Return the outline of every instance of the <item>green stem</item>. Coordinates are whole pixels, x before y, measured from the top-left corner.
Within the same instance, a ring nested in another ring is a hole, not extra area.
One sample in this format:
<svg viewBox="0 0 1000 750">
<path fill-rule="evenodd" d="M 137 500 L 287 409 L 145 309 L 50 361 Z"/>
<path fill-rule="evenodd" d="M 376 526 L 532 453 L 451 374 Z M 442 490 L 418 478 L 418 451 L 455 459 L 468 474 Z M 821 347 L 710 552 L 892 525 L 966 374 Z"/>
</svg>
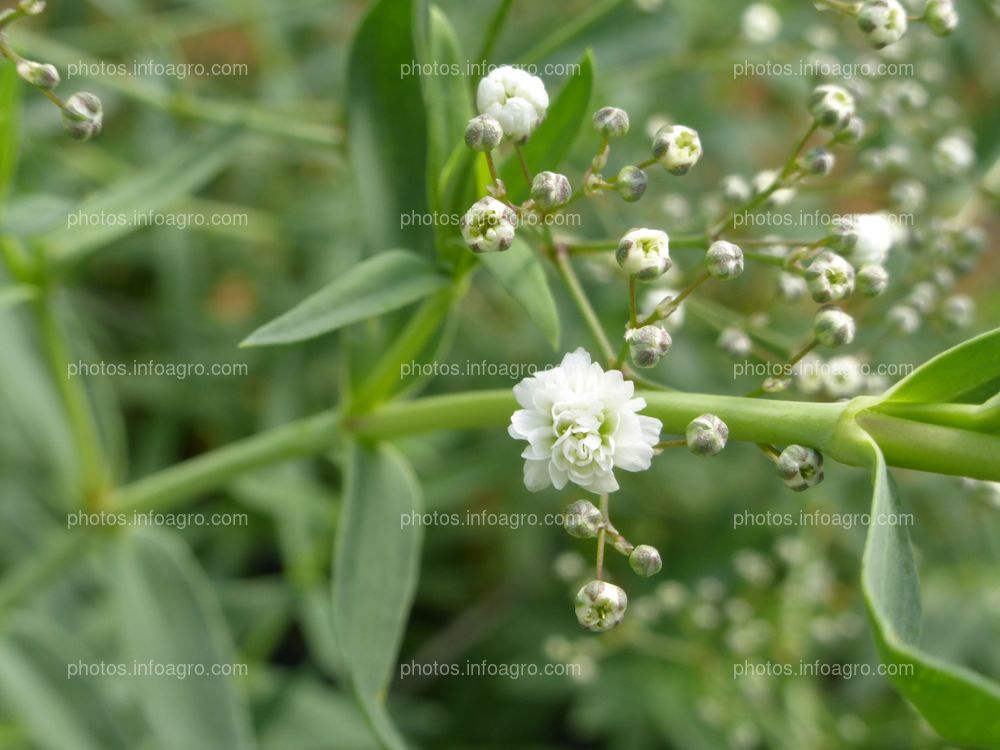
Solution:
<svg viewBox="0 0 1000 750">
<path fill-rule="evenodd" d="M 554 253 L 554 257 L 561 276 L 568 288 L 573 299 L 599 346 L 606 361 L 611 362 L 615 360 L 615 352 L 594 310 L 573 269 L 567 253 L 562 247 L 556 246 Z"/>
<path fill-rule="evenodd" d="M 596 573 L 595 578 L 601 581 L 603 574 L 603 570 L 604 554 L 607 528 L 609 524 L 608 503 L 608 494 L 605 493 L 600 496 L 600 508 L 602 516 L 602 523 L 598 533 L 597 544 Z"/>
</svg>

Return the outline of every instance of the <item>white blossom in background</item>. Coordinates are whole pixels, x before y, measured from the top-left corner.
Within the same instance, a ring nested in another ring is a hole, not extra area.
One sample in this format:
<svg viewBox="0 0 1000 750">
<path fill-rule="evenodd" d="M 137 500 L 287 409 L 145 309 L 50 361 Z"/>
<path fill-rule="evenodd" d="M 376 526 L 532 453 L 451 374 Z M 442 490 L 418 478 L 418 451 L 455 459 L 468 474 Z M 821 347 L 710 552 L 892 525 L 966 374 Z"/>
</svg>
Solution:
<svg viewBox="0 0 1000 750">
<path fill-rule="evenodd" d="M 856 236 L 856 240 L 847 254 L 849 258 L 856 267 L 868 264 L 883 265 L 887 260 L 894 241 L 894 234 L 893 225 L 885 215 L 879 214 L 857 214 L 846 218 L 844 222 L 845 228 Z"/>
<path fill-rule="evenodd" d="M 505 135 L 518 142 L 525 142 L 545 117 L 549 103 L 548 95 L 541 79 L 513 66 L 501 66 L 492 71 L 480 81 L 477 92 L 477 107 L 480 114 L 490 115 L 499 122 Z"/>
<path fill-rule="evenodd" d="M 662 426 L 661 420 L 637 414 L 646 406 L 645 399 L 634 397 L 634 385 L 617 370 L 604 371 L 582 347 L 565 355 L 559 366 L 525 379 L 514 387 L 514 395 L 522 408 L 513 414 L 508 431 L 511 437 L 529 442 L 521 455 L 525 459 L 524 480 L 528 490 L 539 491 L 551 485 L 560 490 L 570 482 L 596 494 L 616 491 L 619 487 L 613 470 L 642 471 L 649 468 Z"/>
<path fill-rule="evenodd" d="M 643 294 L 639 305 L 640 313 L 643 318 L 649 317 L 658 305 L 665 304 L 679 294 L 679 289 L 672 288 L 667 286 L 655 286 Z M 682 327 L 685 315 L 685 305 L 682 301 L 670 316 L 657 322 L 657 324 L 669 331 L 673 332 Z"/>
<path fill-rule="evenodd" d="M 960 134 L 954 133 L 943 137 L 936 142 L 932 150 L 932 160 L 935 168 L 943 174 L 950 177 L 957 177 L 969 171 L 975 162 L 975 154 L 969 139 Z"/>
<path fill-rule="evenodd" d="M 741 30 L 743 35 L 748 41 L 760 44 L 773 41 L 779 35 L 782 25 L 781 18 L 777 11 L 770 5 L 766 3 L 753 3 L 746 8 L 741 18 Z"/>
<path fill-rule="evenodd" d="M 831 358 L 826 364 L 824 375 L 824 384 L 827 392 L 833 399 L 849 398 L 855 396 L 863 390 L 865 385 L 864 371 L 861 363 L 854 357 L 846 355 Z"/>
</svg>

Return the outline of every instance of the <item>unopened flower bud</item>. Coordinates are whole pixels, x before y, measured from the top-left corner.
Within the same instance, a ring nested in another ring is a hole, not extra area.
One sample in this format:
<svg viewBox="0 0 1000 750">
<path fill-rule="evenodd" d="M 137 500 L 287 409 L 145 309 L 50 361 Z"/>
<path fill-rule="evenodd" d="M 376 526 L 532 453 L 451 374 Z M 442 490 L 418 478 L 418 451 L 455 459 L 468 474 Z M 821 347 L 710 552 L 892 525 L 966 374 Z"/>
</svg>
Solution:
<svg viewBox="0 0 1000 750">
<path fill-rule="evenodd" d="M 907 305 L 895 305 L 888 310 L 887 317 L 893 329 L 900 333 L 907 334 L 913 333 L 920 328 L 921 317 L 919 312 L 915 309 Z"/>
<path fill-rule="evenodd" d="M 629 331 L 626 335 L 632 361 L 638 368 L 650 368 L 656 365 L 669 350 L 672 343 L 672 338 L 668 331 L 657 325 L 648 325 Z"/>
<path fill-rule="evenodd" d="M 889 275 L 883 266 L 875 264 L 866 264 L 859 269 L 857 275 L 857 284 L 860 291 L 863 295 L 870 297 L 878 296 L 887 288 L 889 281 Z"/>
<path fill-rule="evenodd" d="M 652 147 L 653 156 L 673 175 L 684 175 L 697 163 L 702 154 L 702 148 L 698 133 L 694 129 L 681 125 L 668 125 L 661 128 L 654 136 Z"/>
<path fill-rule="evenodd" d="M 933 283 L 924 281 L 915 284 L 907 297 L 906 302 L 911 306 L 923 314 L 927 314 L 934 308 L 938 301 L 938 292 Z"/>
<path fill-rule="evenodd" d="M 748 334 L 744 331 L 735 327 L 729 327 L 722 330 L 717 340 L 717 346 L 734 359 L 744 358 L 750 354 L 752 349 L 752 342 Z"/>
<path fill-rule="evenodd" d="M 723 198 L 728 204 L 735 205 L 741 204 L 747 202 L 751 196 L 751 190 L 750 186 L 744 178 L 739 175 L 729 175 L 723 179 L 720 186 Z"/>
<path fill-rule="evenodd" d="M 603 522 L 603 516 L 601 512 L 594 504 L 587 500 L 578 500 L 567 507 L 564 513 L 564 529 L 572 536 L 579 538 L 591 538 L 597 536 Z"/>
<path fill-rule="evenodd" d="M 65 131 L 76 140 L 86 141 L 100 133 L 103 122 L 103 114 L 101 101 L 97 96 L 86 92 L 81 92 L 71 96 L 66 102 L 62 110 L 62 119 Z"/>
<path fill-rule="evenodd" d="M 622 168 L 617 176 L 615 187 L 620 196 L 627 202 L 634 202 L 639 200 L 644 194 L 646 190 L 648 182 L 648 177 L 644 171 L 635 166 L 630 165 Z"/>
<path fill-rule="evenodd" d="M 781 271 L 778 278 L 779 292 L 782 298 L 788 301 L 795 301 L 801 298 L 807 292 L 807 286 L 805 281 L 801 276 L 785 271 Z"/>
<path fill-rule="evenodd" d="M 790 445 L 783 450 L 778 459 L 776 465 L 778 475 L 790 488 L 796 491 L 803 491 L 823 481 L 823 459 L 821 454 L 814 449 L 798 445 Z"/>
<path fill-rule="evenodd" d="M 832 305 L 827 305 L 820 309 L 814 318 L 814 332 L 817 339 L 823 346 L 836 347 L 848 344 L 853 341 L 856 331 L 855 321 L 849 314 Z"/>
<path fill-rule="evenodd" d="M 623 109 L 612 107 L 604 107 L 593 114 L 593 124 L 598 133 L 609 138 L 621 137 L 628 133 L 629 129 L 629 118 L 627 112 Z"/>
<path fill-rule="evenodd" d="M 957 294 L 947 297 L 942 303 L 940 309 L 941 318 L 945 323 L 954 328 L 967 328 L 972 325 L 975 313 L 975 303 L 971 297 L 961 294 Z"/>
<path fill-rule="evenodd" d="M 531 196 L 535 203 L 546 209 L 556 208 L 567 203 L 572 195 L 572 189 L 568 178 L 561 174 L 548 171 L 543 171 L 535 175 L 532 185 Z"/>
<path fill-rule="evenodd" d="M 876 49 L 881 49 L 898 41 L 905 33 L 907 29 L 907 11 L 897 0 L 864 0 L 857 14 L 857 22 L 859 27 Z"/>
<path fill-rule="evenodd" d="M 609 631 L 623 620 L 627 605 L 627 597 L 624 591 L 619 587 L 604 581 L 595 580 L 588 583 L 579 590 L 576 599 L 576 615 L 579 622 L 586 629 L 597 632 Z"/>
<path fill-rule="evenodd" d="M 830 251 L 822 251 L 808 266 L 805 273 L 805 279 L 810 293 L 814 300 L 821 303 L 844 299 L 854 291 L 855 271 L 849 262 L 841 256 Z"/>
<path fill-rule="evenodd" d="M 863 120 L 856 116 L 851 118 L 846 126 L 836 134 L 835 141 L 840 143 L 851 144 L 857 144 L 863 137 L 865 133 L 865 125 Z"/>
<path fill-rule="evenodd" d="M 669 237 L 664 231 L 640 228 L 631 230 L 623 236 L 616 252 L 616 260 L 626 273 L 641 280 L 650 280 L 661 276 L 673 265 L 669 252 Z"/>
<path fill-rule="evenodd" d="M 478 115 L 468 121 L 464 136 L 466 145 L 472 150 L 480 152 L 489 152 L 498 146 L 502 140 L 504 135 L 501 125 L 495 118 L 489 115 Z"/>
<path fill-rule="evenodd" d="M 492 197 L 484 197 L 475 203 L 460 220 L 460 228 L 463 239 L 474 252 L 478 253 L 508 250 L 514 239 L 517 221 L 516 213 L 508 206 Z"/>
<path fill-rule="evenodd" d="M 961 134 L 950 134 L 944 136 L 935 143 L 932 149 L 931 158 L 936 169 L 946 176 L 951 177 L 957 177 L 969 171 L 975 162 L 975 153 L 973 147 L 968 138 Z"/>
<path fill-rule="evenodd" d="M 50 90 L 56 87 L 60 81 L 60 76 L 57 69 L 53 65 L 40 63 L 27 60 L 22 60 L 17 64 L 16 69 L 19 76 L 25 81 L 31 85 L 44 90 Z"/>
<path fill-rule="evenodd" d="M 823 84 L 814 89 L 808 100 L 808 110 L 818 125 L 833 131 L 839 131 L 848 125 L 855 112 L 855 102 L 853 96 L 845 89 L 839 86 L 831 84 Z"/>
<path fill-rule="evenodd" d="M 629 566 L 639 575 L 645 577 L 651 577 L 660 571 L 662 567 L 662 560 L 659 551 L 654 547 L 649 545 L 641 544 L 634 548 L 629 556 Z"/>
<path fill-rule="evenodd" d="M 32 16 L 39 15 L 45 10 L 46 6 L 45 0 L 20 0 L 19 5 L 20 10 L 27 15 Z"/>
<path fill-rule="evenodd" d="M 956 28 L 959 18 L 953 0 L 927 0 L 924 9 L 923 17 L 929 29 L 938 36 L 947 36 Z"/>
<path fill-rule="evenodd" d="M 704 414 L 689 423 L 686 430 L 686 439 L 688 448 L 693 454 L 703 456 L 714 456 L 723 450 L 727 444 L 729 433 L 728 427 L 718 416 L 711 414 Z"/>
<path fill-rule="evenodd" d="M 717 279 L 726 280 L 739 276 L 744 271 L 744 261 L 742 249 L 735 244 L 727 241 L 720 240 L 712 243 L 706 255 L 706 262 L 709 273 Z"/>
<path fill-rule="evenodd" d="M 832 152 L 825 148 L 821 147 L 815 147 L 806 152 L 803 158 L 803 167 L 807 173 L 817 176 L 824 176 L 829 174 L 833 170 L 835 163 L 835 158 Z"/>
</svg>

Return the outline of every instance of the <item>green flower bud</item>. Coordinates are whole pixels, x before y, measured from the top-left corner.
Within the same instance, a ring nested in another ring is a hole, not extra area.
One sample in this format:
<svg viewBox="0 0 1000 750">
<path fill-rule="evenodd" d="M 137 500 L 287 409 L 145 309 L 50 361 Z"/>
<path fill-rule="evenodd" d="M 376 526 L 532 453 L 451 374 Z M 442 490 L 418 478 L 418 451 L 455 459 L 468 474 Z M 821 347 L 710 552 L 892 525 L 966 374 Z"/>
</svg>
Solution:
<svg viewBox="0 0 1000 750">
<path fill-rule="evenodd" d="M 697 163 L 702 154 L 702 147 L 698 133 L 693 129 L 680 125 L 668 125 L 661 128 L 654 136 L 652 147 L 653 156 L 673 175 L 684 175 Z"/>
<path fill-rule="evenodd" d="M 662 567 L 662 562 L 660 554 L 656 548 L 649 545 L 641 544 L 634 548 L 629 557 L 629 564 L 635 573 L 643 577 L 651 577 L 660 571 Z"/>
<path fill-rule="evenodd" d="M 783 450 L 778 459 L 776 465 L 778 475 L 790 488 L 796 491 L 803 491 L 821 482 L 824 476 L 822 455 L 816 450 L 799 445 L 790 445 Z"/>
<path fill-rule="evenodd" d="M 19 76 L 25 81 L 31 85 L 44 90 L 50 90 L 56 87 L 60 81 L 60 76 L 55 66 L 26 60 L 22 60 L 17 64 L 16 69 Z"/>
<path fill-rule="evenodd" d="M 887 287 L 889 282 L 889 275 L 885 268 L 880 265 L 874 264 L 866 264 L 861 267 L 857 274 L 857 281 L 858 287 L 862 294 L 869 297 L 879 296 Z"/>
<path fill-rule="evenodd" d="M 814 321 L 814 332 L 817 339 L 823 346 L 834 347 L 848 344 L 853 341 L 856 331 L 855 321 L 849 314 L 832 305 L 828 305 L 821 308 L 816 315 Z"/>
<path fill-rule="evenodd" d="M 472 150 L 480 152 L 489 152 L 498 146 L 502 140 L 504 135 L 502 127 L 496 119 L 489 115 L 480 115 L 469 120 L 466 127 L 464 136 L 466 145 Z"/>
<path fill-rule="evenodd" d="M 712 243 L 706 255 L 706 263 L 709 273 L 717 279 L 725 280 L 734 278 L 742 274 L 744 267 L 743 253 L 740 247 L 730 242 L 720 240 Z"/>
<path fill-rule="evenodd" d="M 818 125 L 833 131 L 838 131 L 847 127 L 855 111 L 855 104 L 853 96 L 844 88 L 830 84 L 825 84 L 817 87 L 810 96 L 808 102 L 808 110 Z"/>
<path fill-rule="evenodd" d="M 627 112 L 621 109 L 613 107 L 604 107 L 593 114 L 593 124 L 598 133 L 610 138 L 621 137 L 628 133 L 629 129 L 629 118 Z"/>
<path fill-rule="evenodd" d="M 953 0 L 927 0 L 924 9 L 923 17 L 929 29 L 938 36 L 947 36 L 956 28 L 959 18 Z"/>
<path fill-rule="evenodd" d="M 839 255 L 830 251 L 822 251 L 808 266 L 805 273 L 805 279 L 809 291 L 815 301 L 821 303 L 844 299 L 852 294 L 854 289 L 855 275 L 854 269 L 848 261 Z"/>
<path fill-rule="evenodd" d="M 556 208 L 566 204 L 572 195 L 572 189 L 568 178 L 564 175 L 548 171 L 540 172 L 534 177 L 531 192 L 531 196 L 535 203 L 546 209 Z"/>
<path fill-rule="evenodd" d="M 603 632 L 611 629 L 617 625 L 623 620 L 627 606 L 627 597 L 624 591 L 619 587 L 604 581 L 595 580 L 588 583 L 579 590 L 576 599 L 576 615 L 579 622 L 584 628 L 596 632 Z"/>
<path fill-rule="evenodd" d="M 881 49 L 898 41 L 905 33 L 907 29 L 907 13 L 904 7 L 896 0 L 864 0 L 857 14 L 857 22 L 859 27 L 876 49 Z"/>
<path fill-rule="evenodd" d="M 727 444 L 729 433 L 728 426 L 714 414 L 704 414 L 688 423 L 686 434 L 687 446 L 693 454 L 703 456 L 714 456 L 723 450 Z"/>
<path fill-rule="evenodd" d="M 630 331 L 625 335 L 628 343 L 632 360 L 636 367 L 645 368 L 650 368 L 656 365 L 669 350 L 672 343 L 672 338 L 668 331 L 658 325 L 648 325 Z"/>
<path fill-rule="evenodd" d="M 86 92 L 81 92 L 73 95 L 66 101 L 62 111 L 62 119 L 65 131 L 75 140 L 86 141 L 100 133 L 103 122 L 103 113 L 101 101 L 97 96 Z"/>
<path fill-rule="evenodd" d="M 592 538 L 597 536 L 603 522 L 603 516 L 601 512 L 594 504 L 587 500 L 578 500 L 567 507 L 564 513 L 564 529 L 572 536 L 579 538 Z"/>
<path fill-rule="evenodd" d="M 834 167 L 835 163 L 835 158 L 832 152 L 825 148 L 821 147 L 815 147 L 806 152 L 803 159 L 803 167 L 807 173 L 817 176 L 824 176 L 830 174 Z"/>
<path fill-rule="evenodd" d="M 907 305 L 895 305 L 888 310 L 887 317 L 893 329 L 898 332 L 904 334 L 910 334 L 919 329 L 921 321 L 921 314 L 915 309 Z"/>
<path fill-rule="evenodd" d="M 644 171 L 635 166 L 630 165 L 622 168 L 618 174 L 615 186 L 618 193 L 626 202 L 634 202 L 639 200 L 644 194 L 646 190 L 648 182 L 648 177 Z"/>
</svg>

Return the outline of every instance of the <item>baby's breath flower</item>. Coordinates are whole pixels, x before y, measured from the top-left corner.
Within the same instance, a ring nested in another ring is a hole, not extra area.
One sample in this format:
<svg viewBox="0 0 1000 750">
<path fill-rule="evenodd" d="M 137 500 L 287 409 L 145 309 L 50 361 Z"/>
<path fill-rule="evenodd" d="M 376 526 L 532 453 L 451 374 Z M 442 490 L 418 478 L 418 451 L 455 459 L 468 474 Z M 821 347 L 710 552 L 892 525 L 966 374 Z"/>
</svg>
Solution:
<svg viewBox="0 0 1000 750">
<path fill-rule="evenodd" d="M 838 131 L 846 127 L 855 113 L 855 102 L 853 96 L 844 88 L 836 85 L 828 84 L 823 84 L 814 89 L 808 100 L 808 110 L 818 125 L 834 131 Z"/>
<path fill-rule="evenodd" d="M 857 14 L 857 23 L 862 32 L 866 34 L 870 42 L 876 49 L 881 49 L 900 40 L 907 30 L 907 11 L 897 0 L 864 0 Z"/>
<path fill-rule="evenodd" d="M 635 366 L 642 368 L 650 368 L 655 366 L 670 349 L 672 342 L 671 334 L 659 325 L 649 325 L 629 330 L 626 335 L 632 361 Z"/>
<path fill-rule="evenodd" d="M 724 449 L 728 440 L 729 432 L 728 426 L 720 418 L 713 414 L 704 414 L 689 423 L 686 430 L 686 440 L 688 448 L 693 454 L 703 456 L 714 456 Z"/>
<path fill-rule="evenodd" d="M 854 289 L 855 273 L 853 267 L 842 257 L 830 251 L 823 251 L 810 263 L 805 273 L 805 279 L 810 293 L 814 300 L 822 303 L 843 299 L 851 295 Z"/>
<path fill-rule="evenodd" d="M 880 214 L 854 214 L 841 219 L 835 228 L 840 237 L 839 245 L 856 265 L 872 263 L 883 264 L 887 259 L 893 244 L 893 228 L 886 216 Z"/>
<path fill-rule="evenodd" d="M 595 580 L 588 583 L 579 590 L 576 599 L 576 615 L 579 622 L 586 629 L 597 632 L 603 632 L 611 629 L 617 625 L 623 620 L 627 605 L 627 597 L 624 591 L 619 587 L 604 581 Z"/>
<path fill-rule="evenodd" d="M 480 81 L 477 92 L 477 107 L 480 114 L 488 114 L 499 122 L 504 134 L 518 143 L 525 142 L 545 117 L 550 102 L 542 80 L 519 68 L 505 65 L 494 69 Z"/>
<path fill-rule="evenodd" d="M 702 154 L 702 147 L 697 130 L 681 125 L 668 125 L 661 128 L 654 136 L 652 147 L 653 156 L 673 175 L 684 175 L 697 163 Z"/>
<path fill-rule="evenodd" d="M 968 138 L 960 134 L 950 134 L 941 138 L 934 144 L 931 155 L 934 166 L 943 174 L 950 177 L 957 177 L 969 171 L 975 162 L 975 154 Z"/>
<path fill-rule="evenodd" d="M 783 450 L 778 459 L 776 466 L 779 477 L 792 489 L 796 491 L 803 491 L 821 482 L 824 476 L 822 455 L 814 449 L 798 445 L 790 445 Z"/>
<path fill-rule="evenodd" d="M 921 316 L 919 312 L 911 306 L 899 304 L 890 308 L 887 314 L 888 319 L 892 328 L 900 333 L 906 334 L 910 334 L 919 329 L 921 321 Z"/>
<path fill-rule="evenodd" d="M 669 237 L 664 231 L 642 228 L 631 230 L 622 237 L 616 252 L 616 260 L 626 273 L 641 280 L 650 280 L 663 275 L 671 267 L 672 263 L 669 252 Z"/>
<path fill-rule="evenodd" d="M 938 291 L 932 282 L 923 281 L 914 285 L 906 299 L 907 304 L 908 304 L 923 314 L 929 313 L 936 306 L 938 299 Z"/>
<path fill-rule="evenodd" d="M 504 133 L 500 123 L 493 117 L 489 115 L 480 115 L 469 120 L 466 127 L 464 137 L 466 145 L 472 150 L 480 152 L 489 152 L 498 146 L 503 139 Z"/>
<path fill-rule="evenodd" d="M 31 85 L 44 90 L 50 90 L 56 87 L 60 81 L 60 76 L 57 69 L 52 64 L 45 64 L 27 60 L 22 60 L 17 63 L 16 70 L 20 78 Z"/>
<path fill-rule="evenodd" d="M 835 158 L 832 152 L 823 147 L 815 147 L 806 152 L 803 158 L 803 167 L 807 173 L 817 176 L 824 176 L 830 174 L 834 167 L 835 163 Z"/>
<path fill-rule="evenodd" d="M 742 176 L 733 174 L 724 177 L 720 185 L 722 196 L 725 202 L 731 205 L 738 205 L 747 202 L 751 196 L 751 190 L 750 186 Z"/>
<path fill-rule="evenodd" d="M 648 180 L 647 174 L 641 169 L 635 166 L 624 166 L 619 172 L 615 184 L 615 188 L 619 195 L 627 202 L 634 202 L 639 200 L 644 194 L 647 188 Z"/>
<path fill-rule="evenodd" d="M 478 253 L 508 250 L 514 239 L 517 221 L 516 213 L 508 206 L 492 197 L 487 196 L 476 202 L 461 219 L 460 228 L 463 239 L 474 252 Z"/>
<path fill-rule="evenodd" d="M 938 36 L 947 36 L 956 28 L 959 18 L 953 0 L 926 0 L 923 16 L 929 29 Z"/>
<path fill-rule="evenodd" d="M 744 266 L 743 252 L 739 246 L 730 242 L 720 240 L 712 243 L 706 255 L 706 262 L 709 273 L 717 279 L 725 280 L 737 277 L 743 272 Z"/>
<path fill-rule="evenodd" d="M 855 337 L 856 328 L 854 319 L 847 313 L 832 305 L 826 305 L 819 310 L 814 319 L 814 332 L 817 339 L 823 346 L 836 347 L 851 343 Z"/>
<path fill-rule="evenodd" d="M 865 264 L 858 270 L 857 277 L 857 285 L 861 293 L 866 296 L 871 297 L 878 296 L 887 288 L 889 281 L 889 275 L 883 266 L 875 264 Z"/>
<path fill-rule="evenodd" d="M 601 512 L 594 504 L 587 500 L 581 499 L 568 506 L 564 512 L 564 529 L 572 536 L 579 538 L 591 538 L 597 536 L 603 522 L 603 516 Z"/>
<path fill-rule="evenodd" d="M 101 101 L 98 97 L 87 92 L 81 92 L 73 95 L 66 101 L 62 111 L 62 119 L 65 131 L 75 140 L 86 141 L 100 133 L 103 122 L 103 113 Z"/>
<path fill-rule="evenodd" d="M 750 5 L 746 8 L 741 18 L 741 28 L 743 36 L 750 42 L 763 44 L 774 40 L 780 32 L 782 24 L 780 15 L 771 5 L 758 2 Z"/>
<path fill-rule="evenodd" d="M 508 431 L 511 437 L 529 442 L 521 455 L 525 459 L 524 478 L 528 490 L 537 491 L 552 485 L 560 490 L 571 482 L 596 494 L 616 491 L 619 486 L 613 470 L 642 471 L 649 468 L 662 425 L 661 420 L 637 414 L 646 404 L 643 398 L 634 398 L 634 385 L 617 370 L 605 371 L 581 348 L 565 355 L 560 365 L 527 378 L 514 387 L 514 395 L 523 408 L 513 413 Z"/>
<path fill-rule="evenodd" d="M 662 561 L 659 551 L 654 547 L 649 545 L 641 544 L 633 549 L 629 556 L 629 566 L 639 575 L 645 577 L 651 577 L 660 571 L 662 567 Z"/>
<path fill-rule="evenodd" d="M 572 195 L 572 189 L 568 178 L 561 174 L 548 171 L 543 171 L 535 175 L 531 190 L 531 196 L 535 203 L 545 209 L 557 208 L 567 203 Z"/>
<path fill-rule="evenodd" d="M 747 357 L 751 353 L 752 347 L 752 342 L 748 334 L 740 328 L 734 327 L 727 327 L 721 331 L 717 341 L 719 348 L 734 359 L 739 359 Z"/>
<path fill-rule="evenodd" d="M 622 109 L 613 107 L 604 107 L 593 114 L 593 123 L 595 130 L 602 135 L 612 138 L 624 136 L 628 133 L 630 124 L 628 115 L 626 111 Z"/>
</svg>

